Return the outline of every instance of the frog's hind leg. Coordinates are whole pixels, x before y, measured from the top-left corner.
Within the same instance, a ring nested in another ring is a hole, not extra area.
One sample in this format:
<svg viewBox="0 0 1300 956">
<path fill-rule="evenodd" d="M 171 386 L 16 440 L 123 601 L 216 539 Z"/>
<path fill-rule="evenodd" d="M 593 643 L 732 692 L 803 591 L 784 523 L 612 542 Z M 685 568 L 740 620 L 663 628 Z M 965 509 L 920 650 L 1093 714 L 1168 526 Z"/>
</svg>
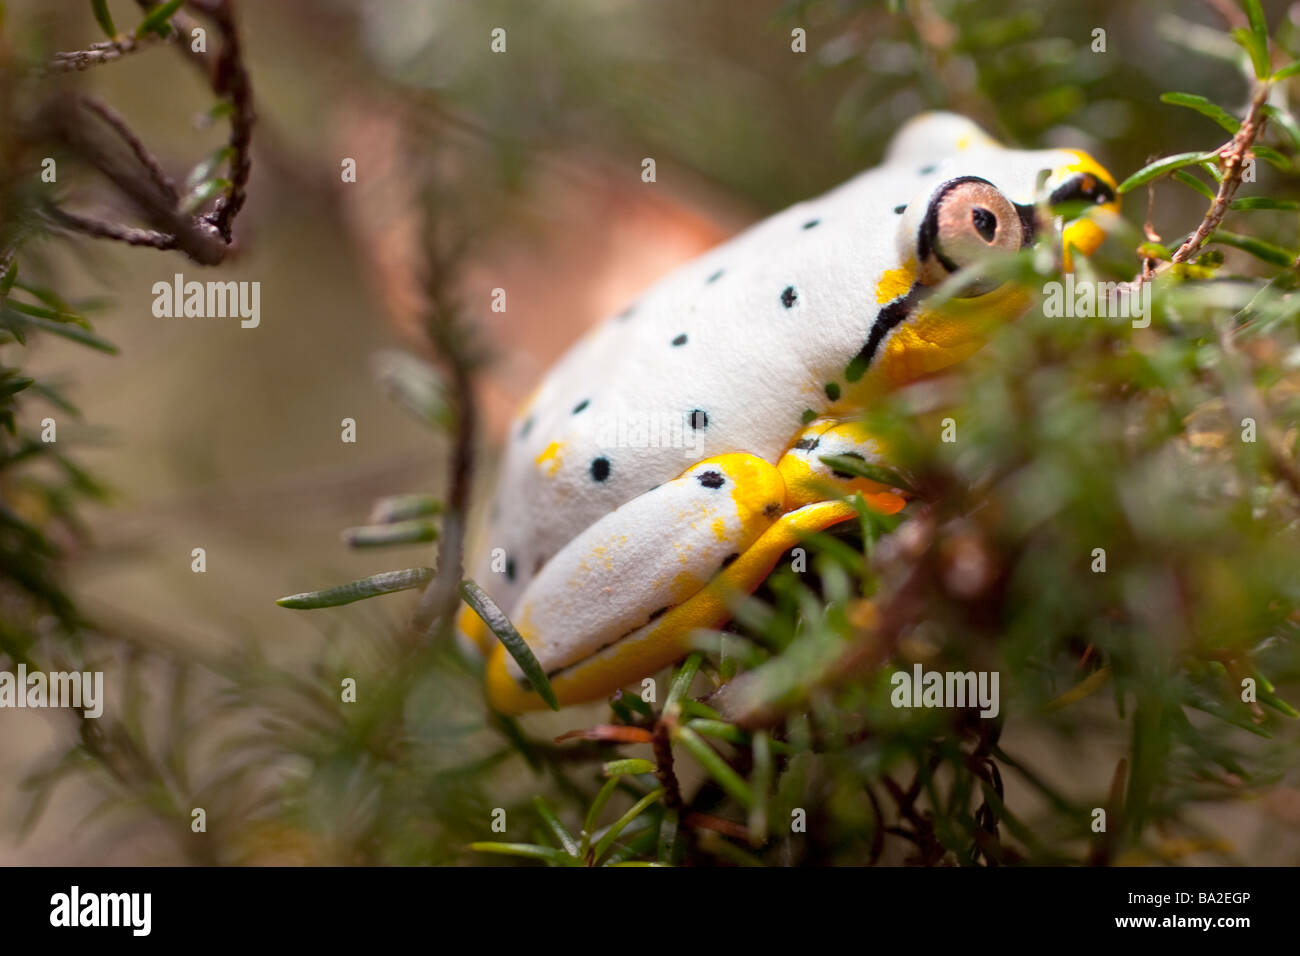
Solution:
<svg viewBox="0 0 1300 956">
<path fill-rule="evenodd" d="M 751 593 L 766 579 L 781 556 L 809 535 L 856 516 L 856 510 L 846 501 L 823 501 L 805 506 L 780 517 L 747 548 L 693 595 L 655 619 L 549 676 L 561 705 L 597 699 L 674 663 L 691 651 L 690 637 L 696 630 L 717 628 L 730 619 L 732 602 L 736 595 Z M 488 666 L 488 689 L 493 705 L 504 711 L 517 712 L 545 707 L 539 697 L 509 673 L 503 647 Z"/>
<path fill-rule="evenodd" d="M 856 516 L 856 510 L 844 497 L 857 492 L 878 512 L 894 513 L 906 504 L 898 490 L 833 469 L 820 458 L 848 455 L 875 464 L 884 452 L 858 423 L 824 419 L 808 425 L 776 466 L 749 454 L 724 455 L 695 464 L 680 477 L 642 495 L 603 518 L 557 554 L 530 585 L 510 616 L 549 677 L 561 705 L 597 699 L 673 663 L 690 651 L 693 631 L 719 627 L 730 618 L 734 597 L 753 592 L 765 580 L 781 556 L 810 535 Z M 502 646 L 497 646 L 488 665 L 488 695 L 496 708 L 513 713 L 545 706 Z"/>
<path fill-rule="evenodd" d="M 659 635 L 667 633 L 659 628 L 723 569 L 745 553 L 780 517 L 785 508 L 785 486 L 777 467 L 750 454 L 731 454 L 703 460 L 687 469 L 681 476 L 640 495 L 597 522 L 554 556 L 530 583 L 509 615 L 542 667 L 563 704 L 599 698 L 681 656 L 681 641 L 647 647 L 637 642 L 615 651 L 624 638 L 649 628 Z M 515 712 L 544 706 L 503 646 L 497 645 L 489 662 L 487 679 L 490 701 L 501 710 Z"/>
</svg>

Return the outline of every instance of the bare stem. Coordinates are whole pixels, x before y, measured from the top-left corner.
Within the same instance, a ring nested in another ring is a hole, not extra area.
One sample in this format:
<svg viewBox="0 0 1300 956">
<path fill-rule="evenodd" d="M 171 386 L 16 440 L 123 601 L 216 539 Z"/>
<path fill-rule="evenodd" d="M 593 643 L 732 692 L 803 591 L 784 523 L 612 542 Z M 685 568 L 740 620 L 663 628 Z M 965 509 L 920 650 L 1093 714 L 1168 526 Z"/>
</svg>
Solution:
<svg viewBox="0 0 1300 956">
<path fill-rule="evenodd" d="M 90 44 L 86 49 L 55 53 L 51 59 L 45 66 L 46 71 L 52 73 L 62 73 L 86 70 L 91 67 L 115 61 L 129 54 L 171 40 L 152 33 L 144 37 L 126 36 Z"/>
<path fill-rule="evenodd" d="M 1171 258 L 1174 264 L 1187 262 L 1196 255 L 1221 223 L 1241 182 L 1250 148 L 1263 131 L 1267 118 L 1262 111 L 1267 102 L 1269 87 L 1268 83 L 1258 83 L 1255 89 L 1247 115 L 1234 137 L 1218 151 L 1222 160 L 1224 174 L 1215 198 L 1196 231 L 1181 245 Z"/>
</svg>

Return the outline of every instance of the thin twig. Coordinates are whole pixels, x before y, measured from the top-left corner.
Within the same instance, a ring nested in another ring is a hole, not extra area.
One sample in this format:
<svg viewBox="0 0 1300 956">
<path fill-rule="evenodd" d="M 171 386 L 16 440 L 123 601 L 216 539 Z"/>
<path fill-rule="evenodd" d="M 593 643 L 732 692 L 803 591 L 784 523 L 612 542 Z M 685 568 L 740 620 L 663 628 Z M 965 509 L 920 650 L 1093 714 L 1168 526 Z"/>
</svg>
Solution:
<svg viewBox="0 0 1300 956">
<path fill-rule="evenodd" d="M 49 204 L 44 211 L 47 216 L 55 225 L 94 237 L 119 241 L 135 246 L 148 247 L 160 250 L 173 250 L 178 248 L 178 241 L 175 235 L 125 225 L 69 212 Z"/>
<path fill-rule="evenodd" d="M 110 40 L 89 44 L 86 49 L 55 53 L 45 67 L 46 72 L 55 73 L 83 71 L 91 67 L 115 61 L 129 54 L 154 45 L 171 41 L 172 36 L 162 37 L 154 32 L 143 37 L 125 36 Z"/>
<path fill-rule="evenodd" d="M 211 0 L 201 3 L 191 0 L 194 5 L 209 15 L 222 34 L 222 45 L 213 79 L 213 88 L 217 95 L 228 98 L 233 108 L 229 145 L 232 151 L 230 163 L 230 186 L 210 219 L 227 243 L 231 242 L 233 220 L 245 203 L 247 185 L 251 172 L 251 152 L 252 130 L 255 119 L 251 83 L 244 61 L 235 17 L 233 0 Z"/>
<path fill-rule="evenodd" d="M 1223 164 L 1224 174 L 1214 201 L 1195 232 L 1181 245 L 1171 258 L 1174 264 L 1186 262 L 1194 257 L 1221 223 L 1228 210 L 1232 199 L 1240 185 L 1245 168 L 1247 154 L 1255 141 L 1262 133 L 1268 119 L 1262 112 L 1268 98 L 1269 86 L 1266 82 L 1256 86 L 1248 112 L 1238 131 L 1229 142 L 1218 150 Z"/>
<path fill-rule="evenodd" d="M 162 168 L 159 162 L 130 127 L 124 118 L 106 103 L 91 95 L 82 95 L 81 100 L 84 105 L 107 123 L 127 145 L 158 188 L 174 205 L 179 205 L 180 199 L 174 183 Z"/>
</svg>

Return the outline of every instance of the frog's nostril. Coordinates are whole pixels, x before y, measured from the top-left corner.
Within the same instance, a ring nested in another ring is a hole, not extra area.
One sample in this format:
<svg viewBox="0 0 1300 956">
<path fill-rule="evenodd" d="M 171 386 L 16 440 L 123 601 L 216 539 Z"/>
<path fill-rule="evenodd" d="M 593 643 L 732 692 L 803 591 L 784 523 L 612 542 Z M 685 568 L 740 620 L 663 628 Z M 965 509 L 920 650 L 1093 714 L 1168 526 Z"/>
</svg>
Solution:
<svg viewBox="0 0 1300 956">
<path fill-rule="evenodd" d="M 701 485 L 707 488 L 715 490 L 723 486 L 725 479 L 718 471 L 710 470 L 699 474 L 697 479 Z"/>
<path fill-rule="evenodd" d="M 997 220 L 994 214 L 987 209 L 980 207 L 973 207 L 971 213 L 972 221 L 976 230 L 986 242 L 992 243 L 996 234 Z"/>
</svg>

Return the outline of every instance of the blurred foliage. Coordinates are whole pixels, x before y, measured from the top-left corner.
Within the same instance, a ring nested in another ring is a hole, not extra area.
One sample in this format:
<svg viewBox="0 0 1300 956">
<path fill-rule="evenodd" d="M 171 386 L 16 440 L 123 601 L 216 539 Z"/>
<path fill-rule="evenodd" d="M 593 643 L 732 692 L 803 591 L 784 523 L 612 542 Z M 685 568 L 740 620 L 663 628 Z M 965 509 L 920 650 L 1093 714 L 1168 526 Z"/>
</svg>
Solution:
<svg viewBox="0 0 1300 956">
<path fill-rule="evenodd" d="M 488 711 L 477 667 L 449 641 L 422 642 L 394 620 L 338 617 L 314 666 L 304 671 L 268 662 L 255 639 L 234 659 L 192 659 L 131 643 L 132 708 L 35 780 L 43 794 L 67 770 L 89 772 L 110 792 L 104 805 L 138 821 L 167 820 L 182 850 L 200 861 L 412 864 L 533 860 L 549 865 L 1164 862 L 1213 859 L 1259 862 L 1204 827 L 1205 811 L 1297 786 L 1300 682 L 1297 439 L 1300 388 L 1293 76 L 1286 68 L 1300 50 L 1292 7 L 1102 3 L 804 0 L 755 16 L 752 4 L 556 5 L 370 4 L 355 20 L 361 45 L 385 83 L 463 134 L 440 147 L 460 160 L 462 201 L 430 210 L 444 220 L 507 204 L 540 156 L 556 152 L 665 156 L 760 208 L 775 208 L 826 187 L 877 158 L 887 134 L 915 111 L 938 105 L 966 112 L 1012 143 L 1082 146 L 1130 177 L 1128 217 L 1080 274 L 1127 283 L 1146 270 L 1152 323 L 1047 317 L 1039 305 L 951 375 L 904 390 L 867 414 L 918 498 L 890 520 L 866 512 L 849 532 L 811 538 L 811 572 L 779 571 L 672 675 L 659 704 L 620 694 L 605 709 L 569 711 L 541 725 Z M 1171 263 L 1225 176 L 1217 152 L 1262 88 L 1270 95 L 1257 179 L 1189 262 Z M 889 665 L 1001 673 L 1003 717 L 890 706 Z M 422 502 L 379 507 L 352 543 L 372 545 L 450 535 L 465 515 Z M 1087 745 L 1117 755 L 1105 773 L 1058 783 L 1017 745 L 1038 733 L 1071 754 Z M 323 607 L 425 584 L 429 570 L 415 567 L 292 598 L 290 607 Z M 457 426 L 434 373 L 407 365 L 399 398 L 421 406 L 435 433 Z M 1064 275 L 1050 241 L 996 266 L 1035 294 Z M 510 70 L 463 41 L 509 19 Z M 790 60 L 789 30 L 807 28 L 810 54 Z M 190 833 L 188 807 L 208 809 L 208 833 Z M 163 669 L 167 698 L 143 690 L 151 668 Z M 574 731 L 554 740 L 542 728 L 568 719 Z M 1034 799 L 1008 802 L 1008 777 Z M 1094 28 L 1106 30 L 1107 52 L 1091 52 Z M 1259 17 L 1273 26 L 1261 63 Z M 959 440 L 941 441 L 943 420 L 954 421 Z M 1107 810 L 1106 832 L 1092 830 L 1096 807 Z M 1244 679 L 1255 681 L 1257 702 L 1242 701 Z M 1188 151 L 1202 160 L 1160 163 Z"/>
</svg>

